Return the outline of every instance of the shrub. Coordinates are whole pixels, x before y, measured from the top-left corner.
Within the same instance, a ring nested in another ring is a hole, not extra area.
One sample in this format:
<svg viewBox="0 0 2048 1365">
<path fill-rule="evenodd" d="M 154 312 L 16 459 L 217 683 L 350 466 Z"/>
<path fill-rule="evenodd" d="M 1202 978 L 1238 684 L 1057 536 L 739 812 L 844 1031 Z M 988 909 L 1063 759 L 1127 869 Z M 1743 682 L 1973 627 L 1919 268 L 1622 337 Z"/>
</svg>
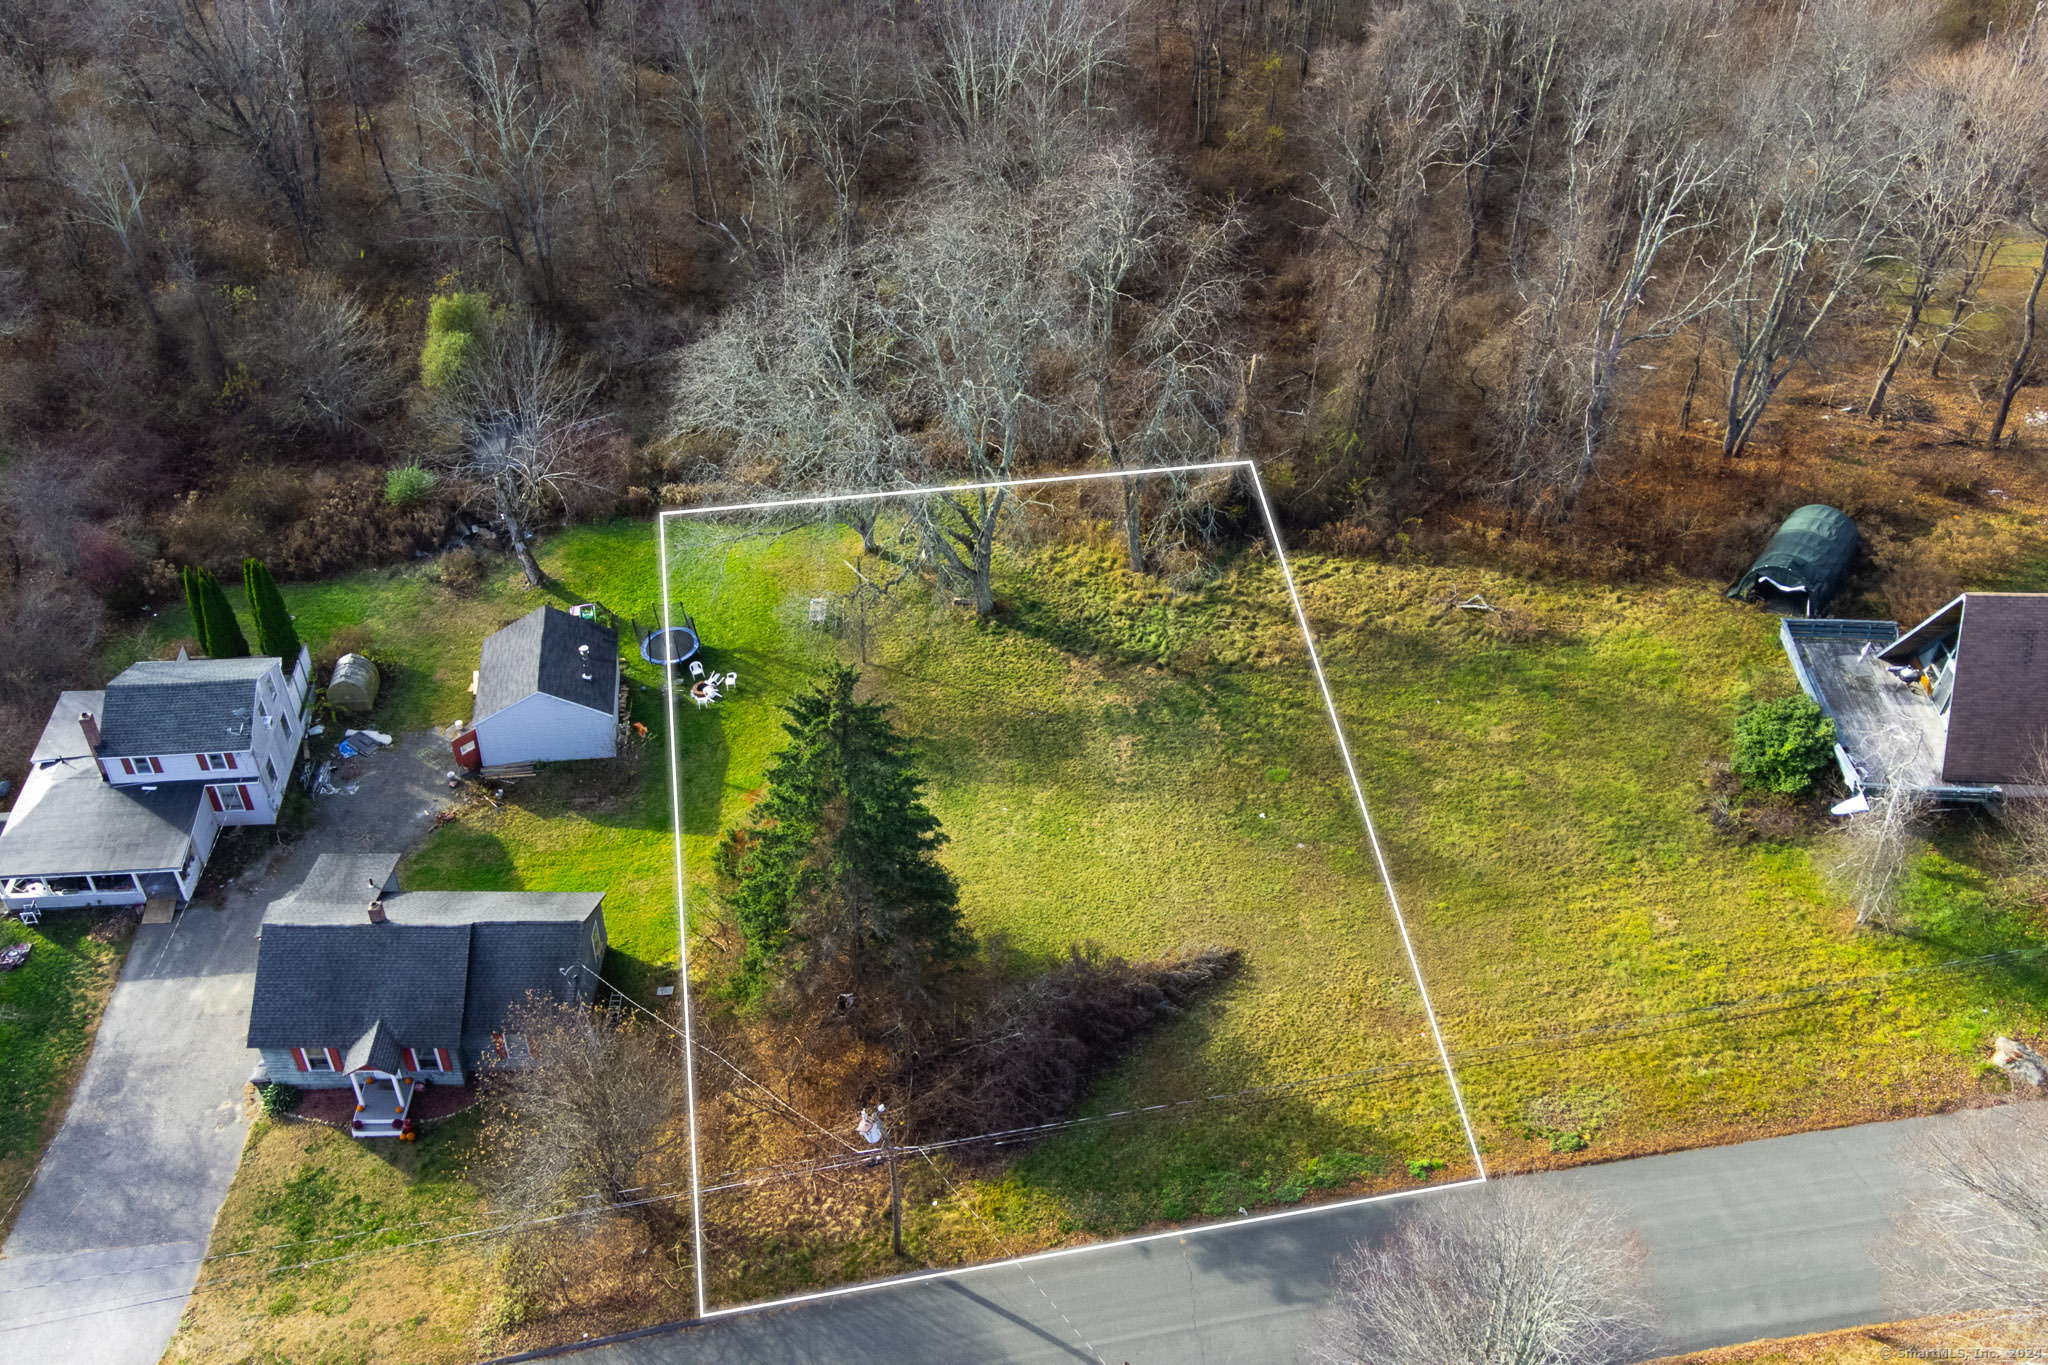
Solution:
<svg viewBox="0 0 2048 1365">
<path fill-rule="evenodd" d="M 1836 733 L 1834 723 L 1811 698 L 1801 694 L 1753 706 L 1736 718 L 1731 765 L 1750 787 L 1795 796 L 1808 790 L 1817 774 L 1832 762 Z"/>
<path fill-rule="evenodd" d="M 421 357 L 421 384 L 429 390 L 445 387 L 460 371 L 463 361 L 478 335 L 489 324 L 490 308 L 488 296 L 480 293 L 458 293 L 433 297 L 430 304 L 426 338 Z"/>
<path fill-rule="evenodd" d="M 303 1099 L 303 1091 L 296 1087 L 276 1082 L 268 1082 L 257 1087 L 257 1097 L 261 1108 L 266 1117 L 279 1118 L 295 1112 Z"/>
<path fill-rule="evenodd" d="M 442 557 L 436 571 L 436 578 L 443 587 L 459 596 L 467 596 L 481 586 L 486 576 L 487 565 L 483 555 L 473 547 L 463 547 L 449 552 Z"/>
<path fill-rule="evenodd" d="M 438 483 L 438 476 L 434 471 L 415 464 L 408 464 L 391 469 L 385 477 L 385 499 L 393 508 L 408 509 L 418 505 L 432 494 Z"/>
<path fill-rule="evenodd" d="M 1061 1118 L 1073 1109 L 1090 1080 L 1121 1059 L 1139 1037 L 1229 981 L 1242 966 L 1238 949 L 1213 946 L 1137 963 L 1075 949 L 1048 970 L 1001 990 L 975 1015 L 964 1036 L 936 1055 L 914 1056 L 903 1078 L 904 1088 L 918 1096 L 911 1123 L 920 1135 L 938 1137 L 1028 1126 Z"/>
</svg>

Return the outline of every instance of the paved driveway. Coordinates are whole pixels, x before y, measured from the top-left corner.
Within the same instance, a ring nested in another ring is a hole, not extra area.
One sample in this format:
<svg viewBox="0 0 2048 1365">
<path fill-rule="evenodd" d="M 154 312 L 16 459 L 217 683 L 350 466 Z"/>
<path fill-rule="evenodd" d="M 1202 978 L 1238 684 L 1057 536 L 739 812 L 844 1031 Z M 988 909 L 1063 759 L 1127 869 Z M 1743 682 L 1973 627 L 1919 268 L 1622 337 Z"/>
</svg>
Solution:
<svg viewBox="0 0 2048 1365">
<path fill-rule="evenodd" d="M 261 917 L 269 902 L 297 885 L 319 852 L 406 850 L 429 829 L 431 811 L 445 799 L 446 742 L 421 733 L 373 757 L 355 794 L 321 798 L 315 826 L 302 841 L 244 876 L 218 904 L 192 904 L 172 924 L 141 927 L 101 1024 L 84 1076 L 0 1257 L 0 1360 L 154 1365 L 171 1337 L 247 1134 L 242 1091 L 256 1058 L 244 1044 Z"/>
<path fill-rule="evenodd" d="M 1471 1189 L 1454 1187 L 1411 1198 L 1346 1209 L 1310 1211 L 914 1282 L 676 1329 L 570 1353 L 575 1365 L 677 1365 L 682 1362 L 1006 1361 L 1201 1362 L 1293 1362 L 1330 1292 L 1331 1265 L 1350 1245 L 1437 1201 L 1469 1198 Z M 1920 1179 L 1899 1157 L 1900 1144 L 1925 1124 L 2010 1123 L 2010 1109 L 1843 1129 L 1602 1165 L 1530 1178 L 1580 1191 L 1615 1208 L 1647 1245 L 1654 1298 L 1671 1352 L 1895 1319 L 1903 1306 L 1887 1302 L 1870 1256 L 1873 1242 Z"/>
</svg>

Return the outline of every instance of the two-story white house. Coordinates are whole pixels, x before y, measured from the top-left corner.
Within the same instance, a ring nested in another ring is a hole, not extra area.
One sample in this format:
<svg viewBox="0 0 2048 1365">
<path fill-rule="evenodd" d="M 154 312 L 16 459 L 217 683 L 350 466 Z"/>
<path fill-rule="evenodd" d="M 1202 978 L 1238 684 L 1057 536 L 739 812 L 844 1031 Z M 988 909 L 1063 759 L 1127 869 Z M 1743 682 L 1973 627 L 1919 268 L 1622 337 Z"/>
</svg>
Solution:
<svg viewBox="0 0 2048 1365">
<path fill-rule="evenodd" d="M 139 904 L 154 898 L 190 899 L 222 825 L 274 823 L 304 737 L 311 700 L 311 656 L 304 648 L 290 666 L 278 658 L 148 661 L 131 666 L 100 691 L 62 693 L 31 759 L 30 771 L 0 833 L 0 902 L 10 909 Z"/>
</svg>

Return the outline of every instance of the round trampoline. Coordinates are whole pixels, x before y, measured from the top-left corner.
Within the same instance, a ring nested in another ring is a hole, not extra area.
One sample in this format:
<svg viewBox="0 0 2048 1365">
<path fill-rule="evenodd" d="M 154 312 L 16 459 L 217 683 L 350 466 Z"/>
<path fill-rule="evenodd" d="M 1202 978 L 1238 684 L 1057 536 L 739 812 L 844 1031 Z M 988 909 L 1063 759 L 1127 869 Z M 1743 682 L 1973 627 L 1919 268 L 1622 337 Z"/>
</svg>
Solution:
<svg viewBox="0 0 2048 1365">
<path fill-rule="evenodd" d="M 641 642 L 641 652 L 644 659 L 651 664 L 673 666 L 687 661 L 699 652 L 700 642 L 694 630 L 686 626 L 676 626 L 651 632 Z"/>
</svg>

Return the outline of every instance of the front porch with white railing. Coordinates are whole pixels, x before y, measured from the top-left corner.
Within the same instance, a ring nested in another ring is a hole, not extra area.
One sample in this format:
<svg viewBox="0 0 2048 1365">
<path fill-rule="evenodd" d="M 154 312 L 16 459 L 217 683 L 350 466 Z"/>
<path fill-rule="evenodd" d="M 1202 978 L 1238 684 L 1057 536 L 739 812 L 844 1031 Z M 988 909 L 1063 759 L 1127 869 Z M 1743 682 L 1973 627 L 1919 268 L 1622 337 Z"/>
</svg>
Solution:
<svg viewBox="0 0 2048 1365">
<path fill-rule="evenodd" d="M 409 1113 L 412 1101 L 420 1087 L 420 1082 L 382 1072 L 364 1070 L 351 1073 L 349 1078 L 356 1097 L 356 1109 L 351 1125 L 351 1133 L 358 1138 L 409 1136 L 413 1126 Z"/>
</svg>

